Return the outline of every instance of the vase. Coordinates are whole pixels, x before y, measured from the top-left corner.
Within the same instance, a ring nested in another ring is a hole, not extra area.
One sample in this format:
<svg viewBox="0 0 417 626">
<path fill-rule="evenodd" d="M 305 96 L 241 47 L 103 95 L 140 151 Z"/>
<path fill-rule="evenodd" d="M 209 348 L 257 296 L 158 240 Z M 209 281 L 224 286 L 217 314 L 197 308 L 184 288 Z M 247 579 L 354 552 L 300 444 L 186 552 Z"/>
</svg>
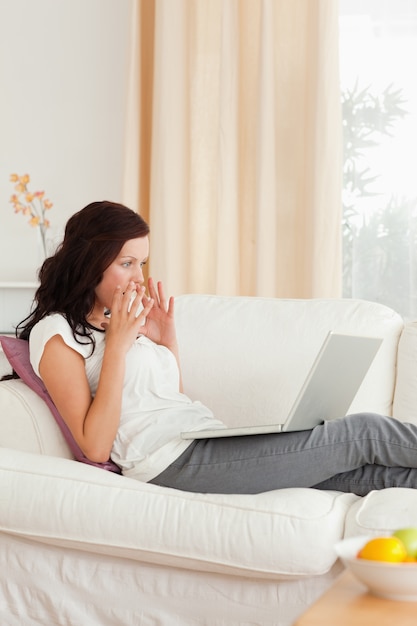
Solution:
<svg viewBox="0 0 417 626">
<path fill-rule="evenodd" d="M 37 229 L 37 270 L 41 267 L 47 256 L 47 243 L 45 229 L 40 225 Z"/>
</svg>

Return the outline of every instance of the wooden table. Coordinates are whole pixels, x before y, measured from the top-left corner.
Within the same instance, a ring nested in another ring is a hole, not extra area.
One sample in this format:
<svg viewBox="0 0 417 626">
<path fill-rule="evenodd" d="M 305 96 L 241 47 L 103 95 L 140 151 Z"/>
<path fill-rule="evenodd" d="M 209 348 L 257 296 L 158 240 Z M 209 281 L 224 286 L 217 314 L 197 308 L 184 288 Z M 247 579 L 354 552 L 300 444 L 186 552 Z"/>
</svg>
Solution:
<svg viewBox="0 0 417 626">
<path fill-rule="evenodd" d="M 367 592 L 366 587 L 357 581 L 350 572 L 345 571 L 336 581 L 328 591 L 322 596 L 295 622 L 294 626 L 406 626 L 417 626 L 417 602 L 399 601 L 376 597 Z"/>
</svg>

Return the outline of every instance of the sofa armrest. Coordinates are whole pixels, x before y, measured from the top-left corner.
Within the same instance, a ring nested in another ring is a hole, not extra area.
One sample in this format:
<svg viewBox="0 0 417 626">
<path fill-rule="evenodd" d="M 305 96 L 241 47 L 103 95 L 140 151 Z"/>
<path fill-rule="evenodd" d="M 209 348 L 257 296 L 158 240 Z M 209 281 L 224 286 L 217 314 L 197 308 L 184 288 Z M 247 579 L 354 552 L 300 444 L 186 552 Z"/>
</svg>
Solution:
<svg viewBox="0 0 417 626">
<path fill-rule="evenodd" d="M 2 446 L 22 451 L 73 459 L 73 456 L 49 409 L 43 400 L 20 379 L 12 379 L 0 382 L 0 441 Z"/>
<path fill-rule="evenodd" d="M 400 338 L 398 347 L 397 364 L 396 381 L 393 405 L 393 416 L 401 421 L 417 424 L 417 322 L 410 322 L 405 325 Z"/>
</svg>

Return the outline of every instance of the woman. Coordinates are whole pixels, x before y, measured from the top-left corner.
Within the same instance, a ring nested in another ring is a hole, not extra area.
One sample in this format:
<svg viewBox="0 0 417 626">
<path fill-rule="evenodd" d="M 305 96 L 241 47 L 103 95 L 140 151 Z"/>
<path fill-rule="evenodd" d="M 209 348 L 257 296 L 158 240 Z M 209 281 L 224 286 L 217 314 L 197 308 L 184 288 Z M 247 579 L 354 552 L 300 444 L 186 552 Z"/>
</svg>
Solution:
<svg viewBox="0 0 417 626">
<path fill-rule="evenodd" d="M 309 431 L 240 437 L 185 441 L 180 438 L 180 432 L 225 426 L 204 406 L 182 394 L 178 348 L 175 331 L 173 298 L 166 300 L 162 285 L 150 279 L 145 293 L 143 270 L 149 255 L 149 228 L 141 217 L 123 205 L 104 201 L 90 204 L 68 220 L 63 242 L 54 255 L 45 261 L 40 271 L 40 286 L 36 294 L 34 311 L 18 328 L 20 338 L 29 340 L 31 360 L 35 372 L 40 375 L 57 407 L 83 452 L 93 461 L 102 462 L 111 457 L 121 468 L 124 475 L 173 488 L 199 492 L 236 493 L 254 493 L 287 487 L 310 487 L 348 491 L 363 495 L 371 490 L 392 486 L 417 487 L 417 427 L 372 414 L 360 414 L 323 424 Z"/>
</svg>

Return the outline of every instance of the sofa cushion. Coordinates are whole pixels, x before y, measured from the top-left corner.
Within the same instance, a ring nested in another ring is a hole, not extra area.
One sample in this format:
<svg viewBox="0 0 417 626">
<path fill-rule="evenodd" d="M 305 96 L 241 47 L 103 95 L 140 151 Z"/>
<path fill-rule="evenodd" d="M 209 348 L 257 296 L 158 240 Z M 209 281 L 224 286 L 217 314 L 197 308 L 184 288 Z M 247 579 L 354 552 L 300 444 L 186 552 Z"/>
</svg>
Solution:
<svg viewBox="0 0 417 626">
<path fill-rule="evenodd" d="M 1 499 L 8 504 L 0 508 L 0 528 L 29 540 L 152 563 L 189 569 L 260 578 L 292 578 L 322 574 L 330 570 L 337 560 L 333 545 L 343 537 L 345 513 L 358 499 L 356 495 L 310 489 L 286 489 L 253 495 L 225 495 L 189 493 L 153 485 L 66 460 L 0 449 L 0 469 Z"/>
<path fill-rule="evenodd" d="M 42 380 L 35 373 L 31 365 L 29 355 L 29 345 L 27 341 L 7 336 L 0 336 L 0 341 L 4 352 L 13 369 L 26 385 L 36 393 L 45 402 L 61 431 L 66 441 L 76 460 L 121 474 L 120 468 L 110 460 L 104 463 L 96 463 L 89 460 L 84 454 L 73 437 L 71 432 L 57 409 Z"/>
<path fill-rule="evenodd" d="M 212 410 L 216 416 L 229 426 L 280 423 L 284 421 L 307 375 L 324 339 L 329 331 L 382 337 L 384 340 L 348 412 L 369 411 L 391 416 L 398 342 L 404 325 L 402 318 L 393 310 L 381 304 L 351 299 L 284 299 L 203 295 L 180 295 L 175 300 L 176 321 L 185 393 L 195 400 L 200 400 Z"/>
</svg>

